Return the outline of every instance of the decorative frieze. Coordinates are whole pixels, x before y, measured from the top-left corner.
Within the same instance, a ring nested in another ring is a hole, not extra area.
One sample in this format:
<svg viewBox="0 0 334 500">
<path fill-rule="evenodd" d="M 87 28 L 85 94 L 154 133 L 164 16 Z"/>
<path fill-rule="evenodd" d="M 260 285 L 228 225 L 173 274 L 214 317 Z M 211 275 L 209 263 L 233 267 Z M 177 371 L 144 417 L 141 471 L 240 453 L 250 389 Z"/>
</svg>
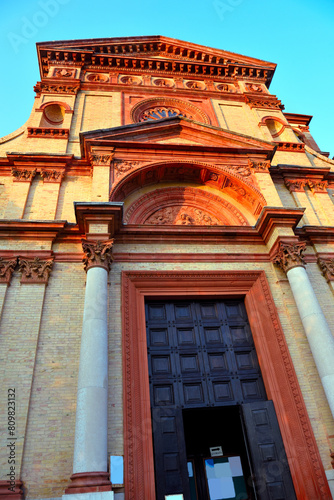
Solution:
<svg viewBox="0 0 334 500">
<path fill-rule="evenodd" d="M 45 183 L 58 183 L 60 184 L 65 175 L 65 170 L 45 169 L 41 169 L 40 174 L 43 179 L 44 184 Z"/>
<path fill-rule="evenodd" d="M 55 84 L 38 82 L 34 87 L 34 91 L 35 91 L 38 97 L 43 93 L 69 94 L 74 94 L 75 96 L 78 92 L 80 88 L 80 84 Z"/>
<path fill-rule="evenodd" d="M 323 274 L 327 281 L 327 282 L 332 281 L 334 281 L 334 258 L 327 258 L 329 259 L 323 258 L 318 258 L 318 263 L 321 269 Z"/>
<path fill-rule="evenodd" d="M 278 151 L 295 152 L 304 152 L 305 150 L 305 144 L 303 143 L 280 142 L 279 142 L 277 144 L 277 149 Z"/>
<path fill-rule="evenodd" d="M 28 284 L 32 284 L 36 283 L 47 284 L 53 265 L 53 259 L 41 260 L 38 256 L 32 259 L 24 258 L 19 257 L 19 270 L 22 274 L 21 283 Z"/>
<path fill-rule="evenodd" d="M 69 129 L 56 128 L 42 127 L 28 127 L 28 137 L 31 138 L 47 138 L 64 139 L 68 139 L 69 137 Z"/>
<path fill-rule="evenodd" d="M 91 241 L 82 239 L 82 245 L 85 255 L 83 259 L 84 267 L 86 272 L 93 267 L 101 267 L 105 269 L 109 272 L 110 267 L 112 260 L 112 248 L 114 240 L 113 239 L 105 241 Z"/>
<path fill-rule="evenodd" d="M 255 108 L 276 109 L 280 109 L 280 110 L 284 109 L 284 107 L 281 102 L 281 101 L 276 98 L 272 98 L 270 99 L 266 98 L 262 98 L 258 96 L 245 95 L 245 101 L 250 107 L 251 108 Z"/>
<path fill-rule="evenodd" d="M 35 176 L 37 172 L 37 169 L 33 168 L 29 169 L 21 169 L 14 167 L 12 167 L 11 173 L 14 178 L 14 182 L 31 182 Z"/>
<path fill-rule="evenodd" d="M 284 272 L 288 272 L 290 270 L 295 267 L 305 267 L 305 264 L 303 254 L 305 250 L 306 244 L 305 242 L 297 243 L 295 244 L 280 242 L 279 249 L 274 258 L 273 262 L 278 265 L 282 268 Z"/>
<path fill-rule="evenodd" d="M 73 78 L 75 77 L 76 69 L 72 69 L 66 68 L 62 67 L 64 68 L 56 68 L 54 71 L 53 76 L 57 78 Z"/>
<path fill-rule="evenodd" d="M 259 173 L 268 173 L 269 171 L 270 165 L 270 161 L 258 161 L 250 160 L 249 158 L 248 163 L 249 166 L 254 172 Z"/>
<path fill-rule="evenodd" d="M 12 274 L 16 266 L 17 262 L 17 258 L 10 259 L 8 260 L 1 257 L 0 258 L 0 283 L 5 283 L 9 284 L 11 279 Z"/>
</svg>

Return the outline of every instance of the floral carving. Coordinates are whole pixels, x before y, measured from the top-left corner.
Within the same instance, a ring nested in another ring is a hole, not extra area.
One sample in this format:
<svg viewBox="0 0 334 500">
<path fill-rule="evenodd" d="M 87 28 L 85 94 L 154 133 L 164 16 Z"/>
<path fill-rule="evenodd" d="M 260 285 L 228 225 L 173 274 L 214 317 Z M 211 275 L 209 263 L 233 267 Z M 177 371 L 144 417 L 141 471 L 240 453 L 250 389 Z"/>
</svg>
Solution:
<svg viewBox="0 0 334 500">
<path fill-rule="evenodd" d="M 38 283 L 47 284 L 53 265 L 53 259 L 41 260 L 38 256 L 33 259 L 24 259 L 20 257 L 19 260 L 19 270 L 22 274 L 21 283 L 31 284 Z"/>
<path fill-rule="evenodd" d="M 11 260 L 6 260 L 0 257 L 0 283 L 5 283 L 9 284 L 11 279 L 12 274 L 15 268 L 17 263 L 17 259 L 16 258 Z"/>
<path fill-rule="evenodd" d="M 120 176 L 129 172 L 135 168 L 139 167 L 142 163 L 141 161 L 131 161 L 119 160 L 115 160 L 114 164 L 115 166 L 116 177 L 120 177 Z"/>
<path fill-rule="evenodd" d="M 230 182 L 228 186 L 228 188 L 232 189 L 233 190 L 241 196 L 253 206 L 254 205 L 256 200 L 242 187 L 238 185 L 231 182 Z"/>
<path fill-rule="evenodd" d="M 144 224 L 169 225 L 220 225 L 222 224 L 219 219 L 197 208 L 184 205 L 177 205 L 175 206 L 170 206 L 157 211 L 145 220 Z"/>
<path fill-rule="evenodd" d="M 65 171 L 63 170 L 57 170 L 41 169 L 40 175 L 45 183 L 61 183 L 61 182 L 65 175 Z"/>
<path fill-rule="evenodd" d="M 304 191 L 305 186 L 307 183 L 306 181 L 298 179 L 299 180 L 293 179 L 285 179 L 284 181 L 286 186 L 289 190 L 291 192 L 300 192 Z"/>
<path fill-rule="evenodd" d="M 280 242 L 279 249 L 274 258 L 273 262 L 281 267 L 286 274 L 290 270 L 295 267 L 305 267 L 305 264 L 303 254 L 305 250 L 306 244 L 305 242 L 295 244 L 287 243 Z"/>
<path fill-rule="evenodd" d="M 270 161 L 266 161 L 258 162 L 260 161 L 249 160 L 248 163 L 249 167 L 255 172 L 262 173 L 269 172 L 270 165 Z"/>
<path fill-rule="evenodd" d="M 113 239 L 105 241 L 91 241 L 82 239 L 82 245 L 85 255 L 83 259 L 84 267 L 86 272 L 93 267 L 101 267 L 105 269 L 109 272 L 110 267 L 112 260 L 112 253 Z"/>
<path fill-rule="evenodd" d="M 36 169 L 18 169 L 14 167 L 12 167 L 12 171 L 11 172 L 14 178 L 14 181 L 23 182 L 31 182 L 35 175 L 36 175 L 37 171 Z"/>
<path fill-rule="evenodd" d="M 334 281 L 334 258 L 327 258 L 329 259 L 323 258 L 318 258 L 318 263 L 321 269 L 324 276 L 328 282 L 330 281 Z"/>
<path fill-rule="evenodd" d="M 249 177 L 252 173 L 250 167 L 245 165 L 239 165 L 235 166 L 233 165 L 229 165 L 227 168 L 232 171 L 233 171 L 233 173 L 237 174 L 243 177 Z"/>
<path fill-rule="evenodd" d="M 109 154 L 105 154 L 96 152 L 90 154 L 89 156 L 92 166 L 110 166 L 110 163 L 114 155 L 115 154 L 111 151 Z"/>
<path fill-rule="evenodd" d="M 315 192 L 319 192 L 323 193 L 327 191 L 328 182 L 326 181 L 318 181 L 308 180 L 307 183 L 311 190 Z"/>
</svg>

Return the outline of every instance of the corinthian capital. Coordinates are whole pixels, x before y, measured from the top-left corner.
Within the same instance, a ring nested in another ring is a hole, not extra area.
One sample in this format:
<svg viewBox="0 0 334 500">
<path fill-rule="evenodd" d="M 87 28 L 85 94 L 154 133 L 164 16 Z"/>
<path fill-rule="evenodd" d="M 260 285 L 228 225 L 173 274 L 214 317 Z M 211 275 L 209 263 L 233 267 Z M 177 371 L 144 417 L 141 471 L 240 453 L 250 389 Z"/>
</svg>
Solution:
<svg viewBox="0 0 334 500">
<path fill-rule="evenodd" d="M 274 258 L 273 262 L 278 265 L 286 272 L 295 267 L 305 267 L 305 264 L 303 256 L 303 252 L 305 251 L 306 243 L 302 242 L 302 243 L 293 244 L 281 242 L 280 243 L 279 249 Z"/>
<path fill-rule="evenodd" d="M 41 260 L 38 256 L 33 259 L 24 259 L 20 257 L 19 260 L 19 270 L 22 274 L 21 283 L 31 284 L 38 283 L 47 284 L 53 265 L 53 259 Z"/>
<path fill-rule="evenodd" d="M 321 269 L 324 276 L 328 282 L 330 281 L 334 281 L 334 258 L 329 258 L 327 259 L 323 258 L 318 258 L 318 263 Z"/>
<path fill-rule="evenodd" d="M 16 266 L 17 262 L 17 258 L 14 258 L 10 260 L 6 260 L 0 257 L 0 283 L 5 283 L 9 284 L 10 282 L 13 271 Z"/>
<path fill-rule="evenodd" d="M 101 267 L 105 269 L 109 272 L 111 261 L 112 263 L 112 251 L 113 239 L 106 241 L 91 241 L 82 239 L 82 245 L 85 256 L 83 259 L 84 267 L 86 272 L 93 267 Z"/>
</svg>

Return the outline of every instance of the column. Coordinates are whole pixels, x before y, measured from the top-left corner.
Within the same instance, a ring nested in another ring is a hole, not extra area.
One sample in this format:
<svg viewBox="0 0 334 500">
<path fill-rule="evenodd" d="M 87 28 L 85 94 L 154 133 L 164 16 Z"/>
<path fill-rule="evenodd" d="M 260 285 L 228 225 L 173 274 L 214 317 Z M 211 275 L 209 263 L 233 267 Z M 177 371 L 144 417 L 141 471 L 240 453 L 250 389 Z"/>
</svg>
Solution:
<svg viewBox="0 0 334 500">
<path fill-rule="evenodd" d="M 280 247 L 273 261 L 279 265 L 286 272 L 299 313 L 322 384 L 331 410 L 334 417 L 334 338 L 330 330 L 308 277 L 305 268 L 303 257 L 303 253 L 305 249 L 305 243 L 301 243 L 293 244 L 280 242 Z"/>
<path fill-rule="evenodd" d="M 87 275 L 79 368 L 75 436 L 75 441 L 72 482 L 64 493 L 87 493 L 111 491 L 111 484 L 108 471 L 107 442 L 108 346 L 108 325 L 107 321 L 108 307 L 108 274 L 112 258 L 112 248 L 113 240 L 101 241 L 81 240 L 85 256 L 83 260 Z"/>
</svg>

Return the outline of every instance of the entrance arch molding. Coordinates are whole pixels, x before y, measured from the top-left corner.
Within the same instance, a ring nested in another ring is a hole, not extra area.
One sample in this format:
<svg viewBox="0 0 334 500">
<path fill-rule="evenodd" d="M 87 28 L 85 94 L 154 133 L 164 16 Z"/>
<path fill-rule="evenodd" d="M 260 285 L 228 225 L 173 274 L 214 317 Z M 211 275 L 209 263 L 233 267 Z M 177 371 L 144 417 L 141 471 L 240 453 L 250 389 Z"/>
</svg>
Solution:
<svg viewBox="0 0 334 500">
<path fill-rule="evenodd" d="M 296 375 L 266 276 L 264 271 L 225 271 L 217 272 L 195 271 L 180 272 L 158 271 L 122 271 L 123 335 L 123 387 L 124 409 L 124 460 L 125 468 L 126 500 L 155 500 L 155 484 L 147 352 L 145 317 L 145 298 L 157 298 L 161 299 L 178 298 L 244 298 L 247 313 L 268 398 L 273 400 L 288 460 L 297 498 L 305 500 L 312 498 L 326 499 L 330 497 L 327 481 Z"/>
</svg>

